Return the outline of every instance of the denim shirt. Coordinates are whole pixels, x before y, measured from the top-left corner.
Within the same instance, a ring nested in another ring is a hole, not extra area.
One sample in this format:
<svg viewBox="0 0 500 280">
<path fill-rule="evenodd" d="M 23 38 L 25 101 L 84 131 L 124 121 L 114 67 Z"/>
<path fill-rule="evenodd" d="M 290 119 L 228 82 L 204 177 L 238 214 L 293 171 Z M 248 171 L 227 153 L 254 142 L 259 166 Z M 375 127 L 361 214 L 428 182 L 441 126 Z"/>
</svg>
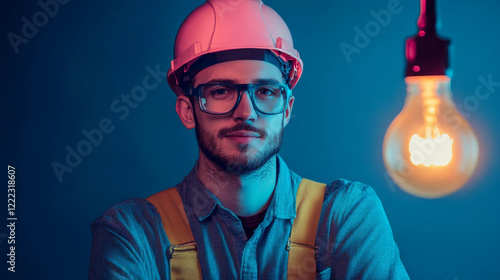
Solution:
<svg viewBox="0 0 500 280">
<path fill-rule="evenodd" d="M 281 157 L 277 156 L 278 165 L 277 182 L 272 199 L 264 219 L 248 241 L 240 220 L 234 213 L 222 205 L 215 195 L 208 191 L 198 179 L 198 165 L 177 185 L 193 235 L 198 245 L 200 263 L 204 279 L 286 279 L 288 253 L 286 246 L 296 214 L 295 197 L 301 177 L 289 169 Z M 317 279 L 409 279 L 399 256 L 399 250 L 394 240 L 390 226 L 380 201 L 371 187 L 360 183 L 339 179 L 327 185 L 316 237 L 317 253 Z M 91 224 L 93 238 L 90 263 L 89 279 L 170 279 L 170 268 L 166 253 L 170 243 L 163 229 L 160 216 L 155 207 L 143 198 L 132 198 L 113 206 Z"/>
</svg>

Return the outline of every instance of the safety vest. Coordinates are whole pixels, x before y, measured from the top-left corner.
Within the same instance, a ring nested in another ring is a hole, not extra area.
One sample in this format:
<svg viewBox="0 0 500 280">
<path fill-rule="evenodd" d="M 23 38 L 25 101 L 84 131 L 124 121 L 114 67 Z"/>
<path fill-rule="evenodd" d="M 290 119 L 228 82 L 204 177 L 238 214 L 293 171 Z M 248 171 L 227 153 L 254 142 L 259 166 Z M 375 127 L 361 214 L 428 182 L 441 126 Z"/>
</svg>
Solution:
<svg viewBox="0 0 500 280">
<path fill-rule="evenodd" d="M 287 274 L 287 279 L 316 279 L 316 254 L 315 237 L 324 198 L 325 184 L 318 183 L 307 179 L 302 179 L 298 188 L 296 200 L 296 216 L 293 222 L 291 233 L 288 239 L 286 248 L 289 252 Z M 202 278 L 197 245 L 190 228 L 179 193 L 176 188 L 170 188 L 153 195 L 145 199 L 155 206 L 161 217 L 164 230 L 171 243 L 166 255 L 170 261 L 170 274 L 172 280 L 185 279 L 194 280 Z"/>
</svg>

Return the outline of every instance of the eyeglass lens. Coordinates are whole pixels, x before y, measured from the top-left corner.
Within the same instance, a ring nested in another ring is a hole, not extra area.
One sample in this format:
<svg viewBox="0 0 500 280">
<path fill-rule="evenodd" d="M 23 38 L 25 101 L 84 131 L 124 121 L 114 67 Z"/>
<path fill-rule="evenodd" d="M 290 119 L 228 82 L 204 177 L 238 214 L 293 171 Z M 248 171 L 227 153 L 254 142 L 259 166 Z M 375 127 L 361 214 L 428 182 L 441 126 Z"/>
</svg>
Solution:
<svg viewBox="0 0 500 280">
<path fill-rule="evenodd" d="M 207 112 L 212 113 L 221 114 L 230 112 L 235 106 L 238 101 L 239 92 L 242 88 L 237 88 L 236 85 L 228 84 L 207 84 L 201 85 L 200 92 L 200 101 L 201 109 Z M 247 84 L 249 85 L 238 85 L 241 86 L 245 86 L 253 98 L 251 96 L 252 101 L 259 111 L 267 114 L 280 113 L 284 107 L 286 96 L 286 90 L 283 85 Z"/>
</svg>

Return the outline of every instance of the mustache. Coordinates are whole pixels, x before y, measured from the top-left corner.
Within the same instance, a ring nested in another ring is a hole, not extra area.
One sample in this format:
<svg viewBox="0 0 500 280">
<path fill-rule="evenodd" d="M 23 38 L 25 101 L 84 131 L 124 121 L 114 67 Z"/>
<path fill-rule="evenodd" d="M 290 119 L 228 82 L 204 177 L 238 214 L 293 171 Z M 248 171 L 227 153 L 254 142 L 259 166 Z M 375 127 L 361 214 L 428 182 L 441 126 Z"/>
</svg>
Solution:
<svg viewBox="0 0 500 280">
<path fill-rule="evenodd" d="M 254 132 L 259 133 L 260 136 L 263 137 L 267 136 L 267 134 L 264 130 L 256 128 L 256 127 L 248 123 L 244 123 L 228 128 L 224 128 L 219 131 L 217 136 L 219 137 L 217 138 L 223 138 L 226 134 L 234 132 L 243 130 L 250 131 Z"/>
</svg>

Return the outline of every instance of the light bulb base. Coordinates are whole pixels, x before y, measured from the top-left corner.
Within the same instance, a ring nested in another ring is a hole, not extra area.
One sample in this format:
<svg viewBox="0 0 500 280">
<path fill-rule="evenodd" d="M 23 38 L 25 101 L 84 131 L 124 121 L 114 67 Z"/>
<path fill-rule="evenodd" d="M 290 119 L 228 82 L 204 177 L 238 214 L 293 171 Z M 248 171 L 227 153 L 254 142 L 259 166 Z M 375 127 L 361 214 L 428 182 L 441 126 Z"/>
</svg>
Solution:
<svg viewBox="0 0 500 280">
<path fill-rule="evenodd" d="M 443 75 L 450 75 L 449 64 L 449 57 L 448 50 L 450 42 L 449 40 L 441 38 L 433 32 L 428 32 L 424 30 L 420 30 L 418 34 L 406 39 L 406 69 L 405 76 L 420 76 Z"/>
<path fill-rule="evenodd" d="M 420 0 L 420 14 L 417 23 L 418 31 L 416 35 L 406 39 L 405 49 L 406 61 L 406 71 L 405 76 L 421 76 L 444 75 L 450 76 L 451 72 L 449 68 L 449 57 L 448 50 L 450 43 L 449 39 L 444 39 L 438 36 L 436 30 L 437 17 L 436 12 L 436 0 Z"/>
</svg>

